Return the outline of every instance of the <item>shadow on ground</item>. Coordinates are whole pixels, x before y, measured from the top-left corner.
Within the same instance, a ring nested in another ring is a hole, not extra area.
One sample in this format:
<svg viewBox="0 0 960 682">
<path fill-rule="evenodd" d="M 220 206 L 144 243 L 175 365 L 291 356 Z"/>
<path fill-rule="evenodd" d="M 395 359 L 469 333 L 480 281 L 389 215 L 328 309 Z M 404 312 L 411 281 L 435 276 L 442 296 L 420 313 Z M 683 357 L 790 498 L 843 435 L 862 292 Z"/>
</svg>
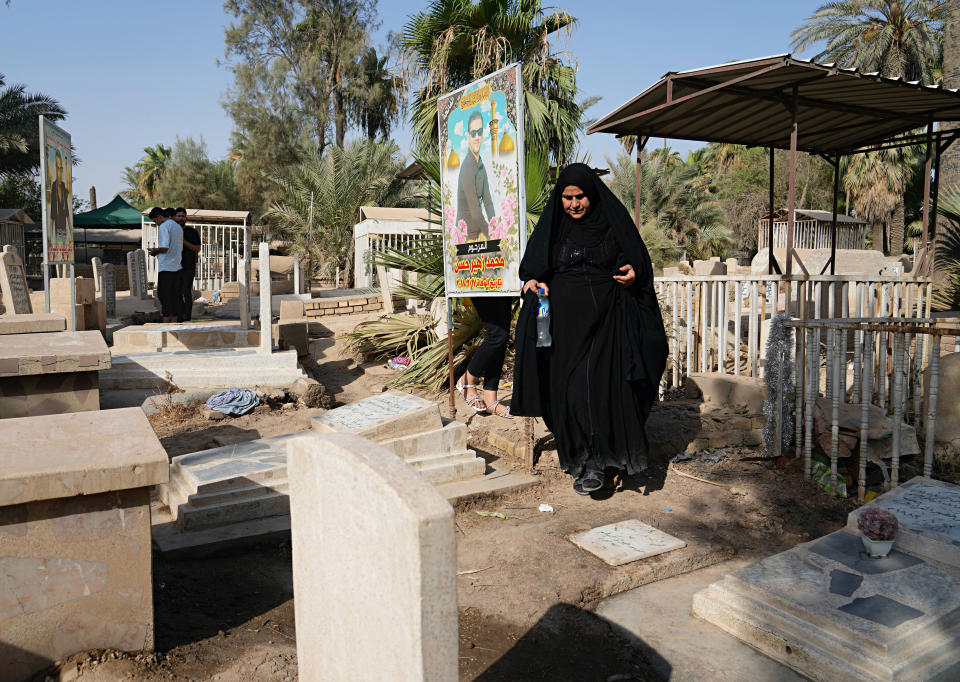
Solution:
<svg viewBox="0 0 960 682">
<path fill-rule="evenodd" d="M 655 651 L 631 633 L 595 614 L 570 604 L 560 603 L 552 607 L 504 653 L 498 656 L 502 639 L 514 637 L 510 625 L 493 621 L 470 609 L 460 615 L 460 679 L 481 682 L 513 682 L 519 680 L 567 681 L 574 680 L 659 680 L 651 664 L 655 662 L 658 669 L 669 671 L 670 667 Z"/>
</svg>

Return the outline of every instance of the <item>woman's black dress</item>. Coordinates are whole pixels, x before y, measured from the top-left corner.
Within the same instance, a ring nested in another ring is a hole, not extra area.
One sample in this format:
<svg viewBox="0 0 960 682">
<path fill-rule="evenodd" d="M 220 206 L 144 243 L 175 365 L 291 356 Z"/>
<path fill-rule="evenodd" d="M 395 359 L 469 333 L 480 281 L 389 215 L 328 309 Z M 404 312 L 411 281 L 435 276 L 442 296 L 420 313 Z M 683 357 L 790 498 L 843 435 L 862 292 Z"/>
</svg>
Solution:
<svg viewBox="0 0 960 682">
<path fill-rule="evenodd" d="M 547 282 L 550 288 L 552 347 L 536 349 L 536 296 L 528 291 L 517 327 L 517 349 L 514 392 L 510 410 L 516 415 L 542 416 L 555 437 L 561 467 L 577 477 L 588 461 L 598 467 L 615 467 L 635 474 L 648 466 L 648 445 L 644 423 L 655 400 L 666 357 L 666 336 L 653 288 L 652 264 L 627 212 L 608 188 L 595 188 L 596 203 L 606 202 L 605 211 L 594 210 L 580 222 L 555 213 L 556 205 L 549 206 L 531 239 L 521 266 L 521 278 Z M 638 277 L 634 285 L 627 289 L 612 278 L 623 263 L 631 263 Z M 590 180 L 578 175 L 577 185 L 581 187 Z M 553 199 L 563 188 L 559 182 Z"/>
</svg>

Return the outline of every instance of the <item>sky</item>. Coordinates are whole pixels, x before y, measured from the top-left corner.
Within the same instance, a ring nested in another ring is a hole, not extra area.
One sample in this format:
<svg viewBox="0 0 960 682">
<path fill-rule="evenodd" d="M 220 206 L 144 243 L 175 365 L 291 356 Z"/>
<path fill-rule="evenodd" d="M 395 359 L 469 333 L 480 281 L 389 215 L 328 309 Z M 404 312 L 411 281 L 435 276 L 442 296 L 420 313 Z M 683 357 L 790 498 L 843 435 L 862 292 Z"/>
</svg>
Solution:
<svg viewBox="0 0 960 682">
<path fill-rule="evenodd" d="M 11 0 L 9 7 L 0 1 L 0 24 L 4 35 L 0 69 L 8 84 L 25 83 L 29 92 L 42 92 L 56 98 L 69 114 L 60 125 L 70 133 L 81 163 L 74 170 L 74 194 L 86 200 L 91 184 L 97 188 L 98 204 L 104 205 L 123 189 L 122 172 L 142 156 L 144 147 L 161 143 L 171 146 L 178 136 L 205 140 L 211 158 L 227 157 L 232 122 L 220 104 L 233 79 L 224 62 L 223 32 L 230 20 L 218 0 L 83 0 Z M 790 33 L 823 2 L 802 0 L 779 2 L 692 0 L 670 3 L 647 0 L 550 0 L 579 19 L 573 35 L 560 44 L 576 64 L 581 95 L 603 98 L 585 114 L 593 120 L 609 113 L 658 80 L 666 72 L 708 66 L 729 61 L 789 52 Z M 380 0 L 378 10 L 382 21 L 374 42 L 384 46 L 388 32 L 401 30 L 410 15 L 424 9 L 427 0 Z M 587 135 L 580 144 L 595 166 L 607 166 L 606 159 L 615 156 L 620 145 L 612 135 Z M 405 153 L 409 152 L 410 130 L 403 124 L 393 135 Z M 687 151 L 697 145 L 685 142 L 668 142 L 672 148 Z M 813 56 L 809 49 L 801 57 Z"/>
</svg>

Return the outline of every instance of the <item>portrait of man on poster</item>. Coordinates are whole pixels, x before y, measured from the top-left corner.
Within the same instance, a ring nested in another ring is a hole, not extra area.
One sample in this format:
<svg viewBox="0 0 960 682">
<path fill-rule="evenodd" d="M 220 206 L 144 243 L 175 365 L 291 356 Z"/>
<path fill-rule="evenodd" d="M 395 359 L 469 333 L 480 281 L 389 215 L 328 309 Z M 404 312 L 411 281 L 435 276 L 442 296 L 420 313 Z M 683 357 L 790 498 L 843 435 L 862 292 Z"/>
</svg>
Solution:
<svg viewBox="0 0 960 682">
<path fill-rule="evenodd" d="M 480 152 L 484 127 L 483 116 L 479 109 L 475 109 L 468 119 L 467 130 L 468 152 L 461 166 L 458 184 L 457 211 L 457 221 L 462 220 L 467 224 L 467 242 L 474 242 L 479 240 L 481 234 L 487 233 L 490 220 L 494 217 L 494 206 L 486 170 Z"/>
<path fill-rule="evenodd" d="M 55 159 L 56 179 L 51 190 L 50 207 L 50 214 L 54 229 L 55 239 L 64 240 L 68 238 L 68 229 L 72 210 L 69 193 L 64 180 L 64 161 L 62 153 L 57 150 Z"/>
</svg>

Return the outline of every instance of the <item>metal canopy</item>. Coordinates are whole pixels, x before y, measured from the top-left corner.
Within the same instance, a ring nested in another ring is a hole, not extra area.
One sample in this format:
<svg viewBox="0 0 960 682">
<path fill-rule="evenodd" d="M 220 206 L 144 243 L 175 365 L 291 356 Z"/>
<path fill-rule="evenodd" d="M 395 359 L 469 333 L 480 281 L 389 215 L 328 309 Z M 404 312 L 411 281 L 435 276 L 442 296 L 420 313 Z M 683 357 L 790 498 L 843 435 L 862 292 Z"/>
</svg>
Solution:
<svg viewBox="0 0 960 682">
<path fill-rule="evenodd" d="M 589 127 L 588 134 L 599 132 L 711 142 L 720 142 L 789 149 L 793 123 L 792 104 L 797 103 L 797 150 L 827 155 L 851 153 L 863 147 L 877 144 L 903 133 L 927 126 L 932 121 L 960 121 L 960 92 L 881 76 L 798 59 L 785 54 L 693 70 L 667 73 L 657 83 Z"/>
<path fill-rule="evenodd" d="M 887 78 L 878 75 L 795 58 L 784 54 L 692 70 L 667 73 L 660 81 L 589 127 L 588 134 L 600 132 L 637 136 L 636 216 L 639 221 L 641 151 L 651 137 L 760 146 L 769 148 L 769 273 L 781 270 L 773 255 L 773 214 L 774 148 L 789 149 L 786 266 L 784 274 L 790 277 L 794 260 L 808 274 L 794 248 L 796 151 L 820 154 L 834 169 L 830 272 L 835 273 L 840 156 L 867 151 L 926 143 L 923 215 L 922 248 L 916 273 L 933 265 L 927 231 L 931 215 L 936 215 L 940 158 L 944 150 L 960 136 L 960 130 L 933 133 L 934 122 L 960 121 L 960 94 L 957 90 Z"/>
</svg>

